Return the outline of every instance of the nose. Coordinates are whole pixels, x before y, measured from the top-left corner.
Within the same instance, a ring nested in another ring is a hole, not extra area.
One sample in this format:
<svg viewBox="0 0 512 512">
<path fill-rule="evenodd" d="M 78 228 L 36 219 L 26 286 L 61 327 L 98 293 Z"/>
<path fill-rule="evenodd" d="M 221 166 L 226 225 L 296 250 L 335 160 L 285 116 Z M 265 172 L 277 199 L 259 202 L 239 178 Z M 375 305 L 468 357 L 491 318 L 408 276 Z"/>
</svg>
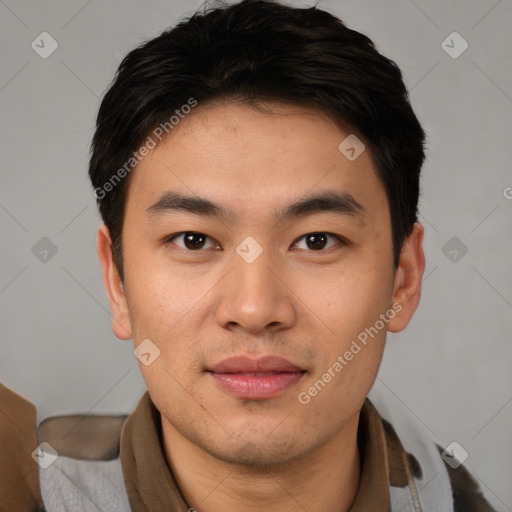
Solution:
<svg viewBox="0 0 512 512">
<path fill-rule="evenodd" d="M 216 317 L 218 322 L 223 328 L 230 329 L 240 328 L 252 334 L 256 334 L 265 331 L 275 331 L 292 326 L 296 320 L 296 309 L 293 298 L 293 292 L 287 280 L 286 269 L 286 262 L 277 262 L 273 257 L 270 249 L 264 249 L 254 261 L 250 262 L 237 254 L 234 255 L 231 268 L 216 290 L 218 294 Z"/>
</svg>

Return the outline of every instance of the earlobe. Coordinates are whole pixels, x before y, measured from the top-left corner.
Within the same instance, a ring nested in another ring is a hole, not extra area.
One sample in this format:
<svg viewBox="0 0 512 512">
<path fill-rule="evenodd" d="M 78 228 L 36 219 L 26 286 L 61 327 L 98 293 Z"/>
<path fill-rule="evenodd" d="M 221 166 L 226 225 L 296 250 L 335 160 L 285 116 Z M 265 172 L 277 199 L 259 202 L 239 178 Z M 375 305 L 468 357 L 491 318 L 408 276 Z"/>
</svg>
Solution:
<svg viewBox="0 0 512 512">
<path fill-rule="evenodd" d="M 401 308 L 398 313 L 388 324 L 388 330 L 391 332 L 400 332 L 407 326 L 418 306 L 421 295 L 421 284 L 425 266 L 425 259 L 423 249 L 423 241 L 424 229 L 421 224 L 415 223 L 412 233 L 405 241 L 402 250 L 399 265 L 395 277 L 393 297 L 391 302 L 400 304 Z"/>
<path fill-rule="evenodd" d="M 104 284 L 109 300 L 112 318 L 112 326 L 114 334 L 120 339 L 127 340 L 133 338 L 131 325 L 125 293 L 124 287 L 113 259 L 112 246 L 112 242 L 108 228 L 103 223 L 98 230 L 97 237 L 97 250 L 102 268 L 103 280 Z"/>
</svg>

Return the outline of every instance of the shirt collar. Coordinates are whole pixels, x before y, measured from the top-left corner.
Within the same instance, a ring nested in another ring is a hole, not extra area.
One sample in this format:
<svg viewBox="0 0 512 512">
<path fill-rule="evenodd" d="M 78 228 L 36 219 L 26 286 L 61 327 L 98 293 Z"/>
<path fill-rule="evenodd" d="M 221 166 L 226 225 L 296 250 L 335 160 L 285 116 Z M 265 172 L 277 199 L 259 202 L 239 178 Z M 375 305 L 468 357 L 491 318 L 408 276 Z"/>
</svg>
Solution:
<svg viewBox="0 0 512 512">
<path fill-rule="evenodd" d="M 126 489 L 131 508 L 138 512 L 159 512 L 165 508 L 174 512 L 187 512 L 189 508 L 180 491 L 166 460 L 162 436 L 160 414 L 152 402 L 147 390 L 135 410 L 128 418 L 124 426 L 120 443 L 120 453 Z M 361 470 L 360 483 L 350 512 L 361 512 L 369 510 L 378 510 L 386 512 L 391 510 L 389 485 L 402 486 L 408 485 L 403 463 L 407 455 L 392 428 L 386 428 L 381 417 L 367 397 L 361 410 L 358 428 L 358 444 L 360 452 Z"/>
</svg>

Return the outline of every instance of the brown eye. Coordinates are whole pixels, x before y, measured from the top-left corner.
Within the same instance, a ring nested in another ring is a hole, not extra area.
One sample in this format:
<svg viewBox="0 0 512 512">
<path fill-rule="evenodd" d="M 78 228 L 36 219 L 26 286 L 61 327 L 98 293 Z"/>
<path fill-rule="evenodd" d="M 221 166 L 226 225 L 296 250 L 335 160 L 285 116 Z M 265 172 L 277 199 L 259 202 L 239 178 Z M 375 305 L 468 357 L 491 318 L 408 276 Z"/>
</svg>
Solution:
<svg viewBox="0 0 512 512">
<path fill-rule="evenodd" d="M 316 250 L 323 249 L 326 245 L 328 240 L 327 236 L 323 233 L 313 233 L 306 236 L 305 240 L 307 245 L 311 249 Z"/>
<path fill-rule="evenodd" d="M 201 249 L 204 245 L 206 240 L 206 236 L 202 234 L 198 233 L 184 233 L 184 242 L 185 246 L 189 249 Z"/>
<path fill-rule="evenodd" d="M 172 242 L 179 247 L 193 251 L 199 250 L 204 248 L 210 238 L 203 233 L 189 231 L 177 234 L 167 239 L 167 242 Z M 211 247 L 215 247 L 215 244 L 211 240 Z M 183 241 L 181 243 L 177 243 L 176 241 L 181 239 Z"/>
<path fill-rule="evenodd" d="M 299 242 L 295 244 L 295 247 L 302 249 L 306 248 L 312 251 L 320 251 L 326 248 L 329 248 L 337 244 L 333 243 L 327 247 L 329 243 L 329 238 L 332 238 L 339 243 L 343 243 L 343 240 L 339 237 L 335 235 L 329 233 L 323 232 L 312 232 L 314 233 L 309 233 L 300 238 L 299 240 L 304 240 L 306 247 L 298 247 Z"/>
</svg>

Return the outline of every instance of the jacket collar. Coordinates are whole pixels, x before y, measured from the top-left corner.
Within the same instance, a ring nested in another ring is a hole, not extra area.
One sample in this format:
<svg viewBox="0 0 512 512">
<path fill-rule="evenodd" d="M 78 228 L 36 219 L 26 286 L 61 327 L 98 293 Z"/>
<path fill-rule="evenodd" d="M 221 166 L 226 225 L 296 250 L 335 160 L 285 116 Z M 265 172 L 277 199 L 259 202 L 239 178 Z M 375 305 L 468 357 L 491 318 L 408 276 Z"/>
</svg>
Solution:
<svg viewBox="0 0 512 512">
<path fill-rule="evenodd" d="M 187 512 L 189 508 L 180 491 L 166 460 L 162 437 L 160 414 L 146 392 L 141 399 L 137 407 L 127 420 L 123 429 L 120 446 L 120 453 L 126 490 L 132 509 L 141 512 L 160 512 L 164 507 L 177 512 Z M 400 487 L 415 485 L 412 476 L 421 475 L 421 469 L 415 458 L 406 453 L 398 437 L 389 423 L 382 419 L 370 400 L 366 399 L 361 410 L 358 431 L 358 443 L 360 452 L 361 468 L 360 484 L 349 512 L 359 512 L 370 510 L 391 511 L 389 485 Z"/>
</svg>

